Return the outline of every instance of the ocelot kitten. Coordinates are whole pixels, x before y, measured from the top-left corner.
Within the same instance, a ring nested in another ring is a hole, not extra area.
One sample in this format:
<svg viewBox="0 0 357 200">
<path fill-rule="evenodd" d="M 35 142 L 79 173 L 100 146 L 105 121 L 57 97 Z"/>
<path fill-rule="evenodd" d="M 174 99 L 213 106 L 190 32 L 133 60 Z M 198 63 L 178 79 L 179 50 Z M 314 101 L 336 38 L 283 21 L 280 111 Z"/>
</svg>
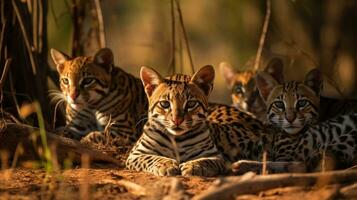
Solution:
<svg viewBox="0 0 357 200">
<path fill-rule="evenodd" d="M 100 144 L 110 142 L 110 145 L 122 145 L 133 144 L 140 136 L 142 132 L 143 123 L 139 124 L 139 120 L 146 117 L 147 107 L 147 99 L 141 81 L 133 76 L 114 66 L 113 59 L 113 54 L 111 50 L 107 48 L 103 48 L 98 51 L 94 57 L 87 57 L 83 56 L 72 58 L 65 54 L 57 50 L 51 49 L 51 54 L 60 77 L 60 87 L 62 91 L 62 97 L 66 102 L 66 136 L 86 142 L 96 144 Z M 108 125 L 109 131 L 104 135 L 104 128 Z"/>
<path fill-rule="evenodd" d="M 178 74 L 165 78 L 152 69 L 144 67 L 141 70 L 141 76 L 149 101 L 149 105 L 148 120 L 144 127 L 143 134 L 131 151 L 126 163 L 127 168 L 133 170 L 149 172 L 158 175 L 193 175 L 212 176 L 220 174 L 226 171 L 225 161 L 232 162 L 241 159 L 254 158 L 258 158 L 262 155 L 257 154 L 265 147 L 259 141 L 267 140 L 264 127 L 261 122 L 253 118 L 248 114 L 229 106 L 208 103 L 208 98 L 213 86 L 214 74 L 214 70 L 212 66 L 205 66 L 199 70 L 196 74 L 191 77 L 187 75 Z"/>
<path fill-rule="evenodd" d="M 254 70 L 249 70 L 239 71 L 235 72 L 233 68 L 229 64 L 225 63 L 220 63 L 220 70 L 228 86 L 231 91 L 232 105 L 238 108 L 251 113 L 258 119 L 264 123 L 266 118 L 265 115 L 266 111 L 266 107 L 264 102 L 260 96 L 257 88 L 255 82 L 255 77 L 258 71 Z M 277 58 L 272 58 L 268 63 L 264 70 L 273 76 L 277 80 L 282 83 L 283 81 L 283 63 L 281 59 Z"/>
<path fill-rule="evenodd" d="M 300 161 L 304 162 L 309 170 L 313 170 L 321 159 L 324 152 L 327 157 L 332 157 L 336 162 L 334 167 L 339 168 L 349 166 L 356 163 L 357 149 L 357 113 L 353 113 L 346 115 L 342 115 L 324 122 L 318 123 L 319 96 L 322 87 L 322 78 L 321 73 L 316 69 L 312 69 L 306 76 L 304 82 L 290 81 L 280 85 L 272 76 L 265 72 L 258 73 L 256 79 L 258 88 L 262 97 L 267 105 L 267 119 L 270 124 L 280 130 L 274 136 L 270 157 L 275 161 Z"/>
</svg>

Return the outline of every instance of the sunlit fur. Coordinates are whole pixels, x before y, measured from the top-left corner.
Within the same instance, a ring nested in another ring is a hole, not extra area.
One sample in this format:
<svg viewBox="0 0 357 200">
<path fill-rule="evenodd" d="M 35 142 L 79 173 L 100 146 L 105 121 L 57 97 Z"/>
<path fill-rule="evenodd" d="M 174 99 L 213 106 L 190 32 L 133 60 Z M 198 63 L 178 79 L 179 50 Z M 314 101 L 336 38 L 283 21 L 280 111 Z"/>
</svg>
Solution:
<svg viewBox="0 0 357 200">
<path fill-rule="evenodd" d="M 60 86 L 63 95 L 56 94 L 52 92 L 53 100 L 59 100 L 63 99 L 67 102 L 66 111 L 66 132 L 66 136 L 78 139 L 82 139 L 88 142 L 102 141 L 103 134 L 99 135 L 94 131 L 103 131 L 105 126 L 111 123 L 110 130 L 109 139 L 120 138 L 124 143 L 134 143 L 142 132 L 143 123 L 138 124 L 139 120 L 146 117 L 147 99 L 141 81 L 133 76 L 114 66 L 113 59 L 113 55 L 110 49 L 105 48 L 98 51 L 93 57 L 81 56 L 72 58 L 59 51 L 52 49 L 51 54 L 59 74 Z M 90 133 L 94 134 L 88 135 Z"/>
<path fill-rule="evenodd" d="M 126 163 L 127 168 L 139 171 L 144 171 L 159 175 L 195 175 L 212 176 L 225 172 L 225 162 L 229 163 L 242 159 L 258 159 L 261 155 L 258 151 L 263 149 L 264 144 L 268 139 L 268 135 L 260 121 L 253 118 L 248 114 L 230 106 L 214 104 L 208 104 L 208 97 L 213 85 L 214 72 L 213 67 L 207 66 L 202 68 L 192 77 L 185 75 L 174 75 L 163 79 L 158 73 L 151 69 L 145 68 L 141 70 L 142 78 L 149 100 L 149 107 L 148 120 L 145 125 L 143 134 L 130 153 Z M 190 108 L 186 107 L 190 104 Z"/>
<path fill-rule="evenodd" d="M 142 68 L 141 76 L 149 98 L 149 107 L 148 120 L 144 128 L 144 133 L 132 150 L 125 165 L 130 169 L 147 171 L 156 175 L 193 175 L 212 176 L 217 175 L 225 171 L 224 161 L 222 156 L 218 151 L 210 135 L 210 132 L 206 122 L 208 102 L 208 96 L 198 84 L 201 83 L 210 87 L 212 79 L 208 80 L 200 80 L 200 75 L 205 71 L 209 71 L 213 68 L 209 66 L 197 73 L 198 77 L 197 80 L 186 75 L 177 74 L 164 79 L 152 69 L 146 68 Z M 206 91 L 210 92 L 211 88 Z"/>
<path fill-rule="evenodd" d="M 254 77 L 256 73 L 257 72 L 252 70 L 238 71 L 236 73 L 228 63 L 221 63 L 220 66 L 220 70 L 225 80 L 228 85 L 228 87 L 231 91 L 232 105 L 240 109 L 244 110 L 248 110 L 248 103 L 249 99 L 252 95 L 256 88 L 255 85 Z"/>
<path fill-rule="evenodd" d="M 258 119 L 263 122 L 267 121 L 266 120 L 266 106 L 263 100 L 260 96 L 258 90 L 256 86 L 255 77 L 258 72 L 257 70 L 240 70 L 236 71 L 227 63 L 222 62 L 220 65 L 220 70 L 226 82 L 228 87 L 231 91 L 232 106 L 237 108 L 251 113 Z M 270 74 L 274 77 L 280 82 L 283 78 L 283 64 L 281 60 L 277 58 L 272 58 L 267 64 L 264 71 Z"/>
<path fill-rule="evenodd" d="M 319 100 L 319 96 L 308 86 L 301 82 L 294 81 L 290 81 L 282 85 L 277 85 L 271 92 L 268 98 L 267 103 L 268 107 L 267 116 L 269 122 L 277 127 L 281 128 L 285 131 L 290 134 L 294 134 L 298 133 L 306 127 L 310 125 L 318 122 L 319 114 L 318 116 Z"/>
<path fill-rule="evenodd" d="M 194 127 L 197 127 L 205 123 L 206 117 L 206 111 L 208 104 L 207 98 L 198 86 L 194 84 L 189 82 L 190 78 L 189 76 L 182 75 L 178 74 L 167 78 L 164 83 L 159 85 L 150 99 L 149 118 L 156 121 L 165 127 L 171 134 L 176 135 L 181 135 L 190 130 Z M 178 125 L 175 125 L 173 118 L 176 116 L 183 119 L 182 123 Z M 159 103 L 163 101 L 168 101 L 170 104 L 169 108 L 163 108 Z M 188 103 L 194 104 L 194 107 L 188 109 Z"/>
<path fill-rule="evenodd" d="M 92 57 L 77 57 L 73 59 L 66 62 L 65 65 L 60 73 L 60 87 L 62 91 L 66 98 L 67 103 L 74 109 L 87 106 L 95 106 L 101 98 L 102 99 L 108 93 L 111 81 L 111 74 L 106 71 L 102 66 L 100 66 L 94 62 Z M 92 79 L 93 82 L 85 85 L 83 81 Z M 64 79 L 68 79 L 68 84 L 64 84 Z"/>
</svg>

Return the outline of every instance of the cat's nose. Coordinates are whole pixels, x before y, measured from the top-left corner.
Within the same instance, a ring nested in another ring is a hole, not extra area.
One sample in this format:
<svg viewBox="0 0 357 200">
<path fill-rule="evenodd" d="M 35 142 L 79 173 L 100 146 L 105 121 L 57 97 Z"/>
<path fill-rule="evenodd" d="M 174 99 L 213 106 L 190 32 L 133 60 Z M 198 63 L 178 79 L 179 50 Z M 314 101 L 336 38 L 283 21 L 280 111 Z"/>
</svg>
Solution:
<svg viewBox="0 0 357 200">
<path fill-rule="evenodd" d="M 75 91 L 73 92 L 72 92 L 70 96 L 73 101 L 76 100 L 76 99 L 79 95 L 80 94 L 76 91 Z"/>
<path fill-rule="evenodd" d="M 183 118 L 178 117 L 174 117 L 173 120 L 172 120 L 175 125 L 178 126 L 183 122 Z"/>
<path fill-rule="evenodd" d="M 289 123 L 293 123 L 295 121 L 296 117 L 296 115 L 294 114 L 287 114 L 285 118 L 286 118 L 286 119 Z"/>
</svg>

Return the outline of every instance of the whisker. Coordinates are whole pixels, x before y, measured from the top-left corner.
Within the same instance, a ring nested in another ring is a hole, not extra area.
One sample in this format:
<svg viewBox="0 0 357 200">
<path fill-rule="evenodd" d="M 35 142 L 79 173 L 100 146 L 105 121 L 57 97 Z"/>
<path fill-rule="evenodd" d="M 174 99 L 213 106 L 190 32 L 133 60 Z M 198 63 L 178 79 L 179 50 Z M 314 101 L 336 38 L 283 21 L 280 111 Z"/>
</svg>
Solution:
<svg viewBox="0 0 357 200">
<path fill-rule="evenodd" d="M 149 118 L 147 117 L 141 119 L 136 123 L 135 127 L 137 128 L 138 125 L 142 122 L 147 120 Z"/>
<path fill-rule="evenodd" d="M 54 110 L 53 122 L 52 127 L 53 131 L 55 128 L 56 121 L 57 115 L 57 109 L 60 104 L 64 102 L 64 100 L 59 100 L 56 104 Z"/>
</svg>

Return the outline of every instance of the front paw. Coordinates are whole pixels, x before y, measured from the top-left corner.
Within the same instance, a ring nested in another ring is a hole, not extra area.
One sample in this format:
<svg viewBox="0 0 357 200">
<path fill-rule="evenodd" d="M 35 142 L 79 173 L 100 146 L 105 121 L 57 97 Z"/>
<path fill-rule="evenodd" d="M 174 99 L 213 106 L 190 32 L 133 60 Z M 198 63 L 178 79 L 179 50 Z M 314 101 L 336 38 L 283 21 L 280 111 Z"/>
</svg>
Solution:
<svg viewBox="0 0 357 200">
<path fill-rule="evenodd" d="M 89 133 L 80 140 L 81 143 L 91 145 L 105 145 L 106 141 L 106 137 L 105 136 L 102 132 L 98 131 L 94 131 Z"/>
<path fill-rule="evenodd" d="M 217 158 L 203 159 L 194 160 L 190 161 L 180 164 L 180 168 L 182 176 L 206 176 L 210 177 L 211 176 L 215 176 L 226 173 L 227 171 L 226 166 L 224 160 L 218 157 Z"/>
<path fill-rule="evenodd" d="M 178 165 L 176 161 L 172 160 L 164 160 L 166 161 L 157 163 L 153 170 L 153 172 L 155 175 L 162 176 L 173 176 L 178 175 L 180 174 L 180 170 Z"/>
<path fill-rule="evenodd" d="M 206 168 L 198 163 L 196 162 L 185 162 L 187 163 L 182 163 L 180 166 L 180 168 L 182 176 L 208 176 L 208 172 Z"/>
</svg>

